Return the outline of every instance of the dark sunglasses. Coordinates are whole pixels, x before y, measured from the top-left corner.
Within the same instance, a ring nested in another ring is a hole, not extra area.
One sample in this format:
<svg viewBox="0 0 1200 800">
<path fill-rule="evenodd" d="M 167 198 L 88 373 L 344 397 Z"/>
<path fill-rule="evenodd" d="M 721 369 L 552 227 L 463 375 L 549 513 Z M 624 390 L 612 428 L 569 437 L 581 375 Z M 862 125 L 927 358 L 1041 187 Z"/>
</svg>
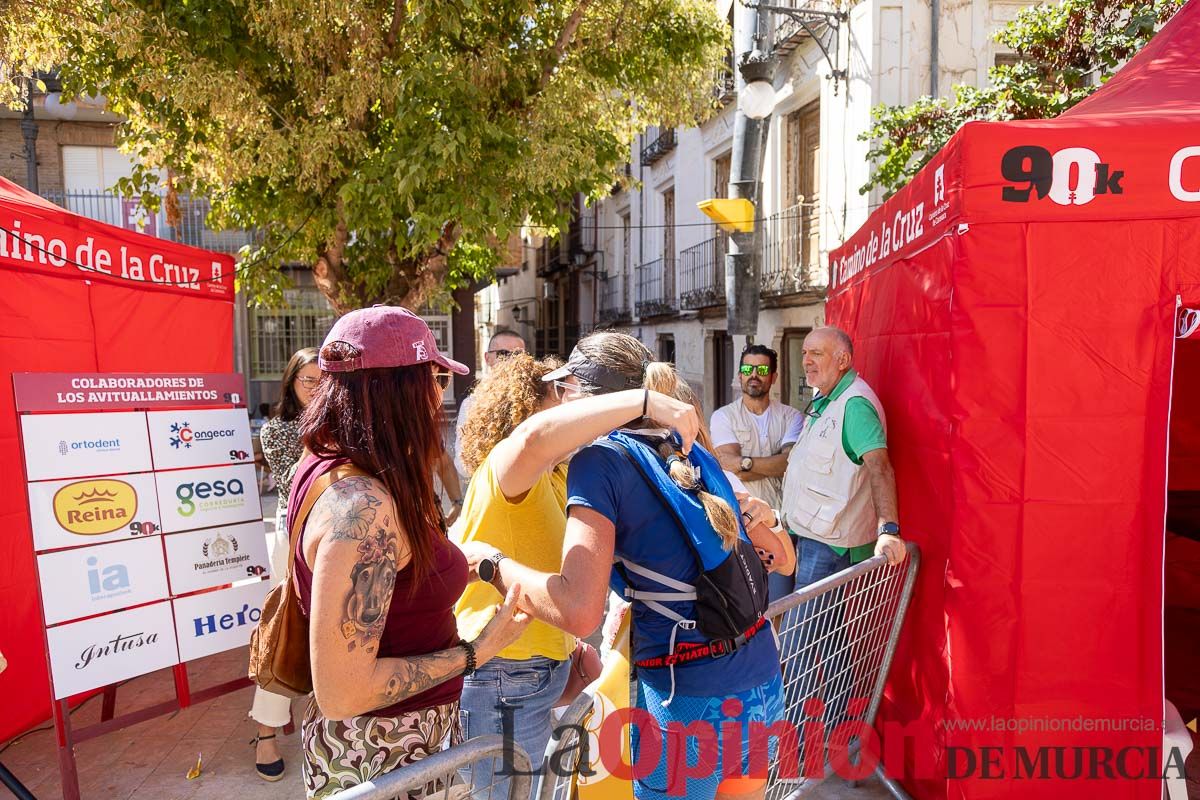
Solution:
<svg viewBox="0 0 1200 800">
<path fill-rule="evenodd" d="M 756 373 L 761 377 L 765 377 L 771 374 L 772 368 L 768 365 L 753 365 L 741 364 L 739 370 L 742 376 L 750 376 Z"/>
<path fill-rule="evenodd" d="M 495 349 L 487 351 L 488 354 L 492 354 L 501 359 L 506 358 L 515 354 L 522 354 L 526 351 L 522 350 Z"/>
</svg>

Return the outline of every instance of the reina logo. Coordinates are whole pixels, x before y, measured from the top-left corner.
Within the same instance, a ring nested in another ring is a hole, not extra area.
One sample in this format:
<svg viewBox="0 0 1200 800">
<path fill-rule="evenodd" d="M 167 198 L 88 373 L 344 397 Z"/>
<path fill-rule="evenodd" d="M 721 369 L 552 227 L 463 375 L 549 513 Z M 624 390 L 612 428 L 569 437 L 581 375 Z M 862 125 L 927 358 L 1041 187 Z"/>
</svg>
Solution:
<svg viewBox="0 0 1200 800">
<path fill-rule="evenodd" d="M 190 449 L 193 441 L 210 441 L 223 438 L 231 438 L 235 436 L 235 430 L 229 429 L 194 430 L 188 421 L 173 423 L 170 427 L 171 436 L 169 440 L 172 447 L 177 449 L 181 448 Z"/>
<path fill-rule="evenodd" d="M 211 482 L 204 481 L 180 484 L 176 489 L 176 496 L 180 503 L 176 510 L 181 516 L 190 517 L 197 509 L 196 500 L 207 501 L 200 504 L 200 509 L 213 510 L 224 507 L 237 507 L 242 505 L 244 501 L 236 498 L 244 495 L 244 486 L 238 478 L 227 481 L 219 480 Z"/>
<path fill-rule="evenodd" d="M 52 502 L 55 518 L 61 527 L 71 533 L 85 536 L 106 534 L 128 526 L 138 509 L 137 493 L 133 486 L 123 481 L 112 479 L 92 479 L 68 484 L 57 491 Z"/>
<path fill-rule="evenodd" d="M 99 561 L 96 556 L 92 556 L 87 559 L 88 568 L 87 573 L 89 590 L 93 600 L 108 599 L 132 592 L 127 567 L 123 564 L 115 564 L 103 567 L 99 566 Z"/>
</svg>

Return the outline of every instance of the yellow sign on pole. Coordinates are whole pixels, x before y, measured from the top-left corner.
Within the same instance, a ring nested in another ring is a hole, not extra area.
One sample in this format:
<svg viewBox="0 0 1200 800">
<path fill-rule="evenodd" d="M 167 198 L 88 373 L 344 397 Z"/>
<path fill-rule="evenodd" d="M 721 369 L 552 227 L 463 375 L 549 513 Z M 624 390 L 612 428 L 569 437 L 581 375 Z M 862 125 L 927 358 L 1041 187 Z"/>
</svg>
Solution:
<svg viewBox="0 0 1200 800">
<path fill-rule="evenodd" d="M 702 201 L 697 204 L 701 211 L 716 222 L 721 229 L 730 233 L 738 232 L 749 233 L 754 231 L 756 211 L 754 204 L 750 200 L 743 198 L 715 198 Z"/>
</svg>

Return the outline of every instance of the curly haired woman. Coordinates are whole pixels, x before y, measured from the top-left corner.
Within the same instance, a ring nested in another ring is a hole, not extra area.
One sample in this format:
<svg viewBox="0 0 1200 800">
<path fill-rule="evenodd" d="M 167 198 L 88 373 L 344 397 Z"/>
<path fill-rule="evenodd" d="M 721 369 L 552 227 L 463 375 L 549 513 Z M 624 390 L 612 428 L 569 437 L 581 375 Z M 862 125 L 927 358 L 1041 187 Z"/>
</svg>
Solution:
<svg viewBox="0 0 1200 800">
<path fill-rule="evenodd" d="M 566 527 L 565 463 L 575 451 L 627 423 L 645 417 L 678 431 L 689 446 L 700 426 L 700 417 L 691 405 L 659 393 L 634 389 L 563 404 L 564 394 L 579 392 L 571 383 L 543 380 L 560 362 L 536 360 L 525 354 L 512 354 L 481 381 L 474 393 L 474 402 L 462 430 L 461 447 L 464 464 L 473 472 L 461 515 L 450 532 L 456 542 L 484 544 L 538 570 L 557 572 L 561 566 L 562 544 Z M 461 702 L 463 729 L 468 738 L 488 733 L 509 733 L 538 766 L 551 734 L 551 710 L 566 686 L 575 637 L 551 625 L 534 621 L 516 642 L 464 680 Z M 461 634 L 470 637 L 483 628 L 501 596 L 490 580 L 499 561 L 479 566 L 480 581 L 470 583 L 455 608 Z M 490 765 L 483 765 L 472 782 L 482 787 L 490 777 Z"/>
</svg>

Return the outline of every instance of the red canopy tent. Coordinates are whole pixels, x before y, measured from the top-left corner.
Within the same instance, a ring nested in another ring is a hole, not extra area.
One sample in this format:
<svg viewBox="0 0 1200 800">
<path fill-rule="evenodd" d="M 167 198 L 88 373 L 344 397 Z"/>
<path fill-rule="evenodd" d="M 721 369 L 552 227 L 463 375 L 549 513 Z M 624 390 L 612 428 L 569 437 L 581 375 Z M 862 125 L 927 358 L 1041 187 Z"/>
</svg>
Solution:
<svg viewBox="0 0 1200 800">
<path fill-rule="evenodd" d="M 1119 778 L 1162 768 L 1148 748 L 1162 746 L 1164 518 L 1167 488 L 1200 490 L 1200 342 L 1175 340 L 1176 306 L 1200 308 L 1200 8 L 1200 0 L 1193 0 L 1098 93 L 1055 120 L 967 124 L 927 166 L 832 255 L 827 319 L 854 336 L 859 370 L 878 392 L 888 413 L 890 451 L 898 476 L 903 530 L 923 547 L 924 566 L 881 715 L 937 742 L 937 764 L 907 764 L 904 782 L 918 797 L 1160 798 L 1162 782 Z M 1047 779 L 1028 779 L 1022 755 L 1039 759 L 1039 746 L 1066 748 L 1061 768 L 1050 750 Z M 983 747 L 998 747 L 1002 777 L 983 777 Z M 1105 748 L 1115 760 L 1125 746 L 1124 763 L 1095 766 L 1087 748 Z M 1080 755 L 1085 778 L 1070 781 Z"/>
<path fill-rule="evenodd" d="M 104 224 L 66 211 L 0 177 L 0 532 L 0 650 L 8 660 L 8 669 L 0 675 L 0 743 L 50 717 L 50 694 L 30 528 L 25 496 L 11 374 L 18 372 L 232 372 L 234 264 L 230 257 Z"/>
</svg>

